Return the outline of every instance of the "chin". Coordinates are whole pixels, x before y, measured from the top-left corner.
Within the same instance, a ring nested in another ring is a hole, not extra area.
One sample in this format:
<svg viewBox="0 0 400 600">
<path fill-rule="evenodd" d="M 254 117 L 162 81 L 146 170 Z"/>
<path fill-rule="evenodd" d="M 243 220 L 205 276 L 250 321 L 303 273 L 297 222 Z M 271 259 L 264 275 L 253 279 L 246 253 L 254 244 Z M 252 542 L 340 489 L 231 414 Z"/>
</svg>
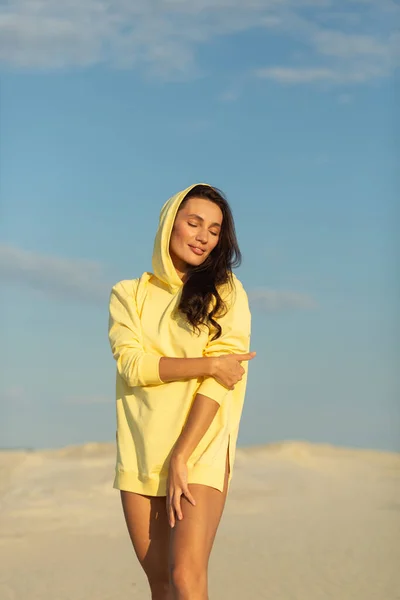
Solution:
<svg viewBox="0 0 400 600">
<path fill-rule="evenodd" d="M 185 260 L 188 264 L 192 266 L 198 266 L 202 264 L 206 259 L 208 255 L 208 254 L 201 256 L 195 256 L 191 251 L 189 256 L 188 254 Z"/>
<path fill-rule="evenodd" d="M 190 258 L 190 259 L 186 261 L 189 266 L 195 267 L 201 265 L 204 261 L 205 260 L 203 257 L 199 257 L 199 259 L 195 260 L 197 259 Z"/>
</svg>

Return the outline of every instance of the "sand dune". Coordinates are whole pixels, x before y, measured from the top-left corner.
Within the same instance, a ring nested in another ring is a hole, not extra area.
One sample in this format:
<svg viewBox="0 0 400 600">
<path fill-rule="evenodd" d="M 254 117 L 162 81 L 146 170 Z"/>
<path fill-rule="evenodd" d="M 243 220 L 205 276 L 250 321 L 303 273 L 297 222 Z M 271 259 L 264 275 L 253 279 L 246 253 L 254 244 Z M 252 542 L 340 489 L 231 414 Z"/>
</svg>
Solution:
<svg viewBox="0 0 400 600">
<path fill-rule="evenodd" d="M 217 600 L 261 600 L 399 600 L 400 593 L 400 454 L 348 448 L 297 441 L 278 443 L 238 449 L 231 490 L 215 544 L 210 566 L 210 598 Z M 149 597 L 144 576 L 137 564 L 126 533 L 117 490 L 112 489 L 115 449 L 113 444 L 92 444 L 32 452 L 0 451 L 0 600 L 115 600 L 123 598 L 142 599 Z"/>
</svg>

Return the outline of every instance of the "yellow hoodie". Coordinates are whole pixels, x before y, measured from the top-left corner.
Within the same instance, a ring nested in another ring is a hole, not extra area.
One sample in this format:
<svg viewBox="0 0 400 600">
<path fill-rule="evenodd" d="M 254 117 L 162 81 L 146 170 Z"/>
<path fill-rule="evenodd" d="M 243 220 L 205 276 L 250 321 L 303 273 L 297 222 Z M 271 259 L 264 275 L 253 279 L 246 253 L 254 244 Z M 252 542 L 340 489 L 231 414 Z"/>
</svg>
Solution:
<svg viewBox="0 0 400 600">
<path fill-rule="evenodd" d="M 251 319 L 247 295 L 240 281 L 233 275 L 234 288 L 226 286 L 219 291 L 228 304 L 228 312 L 218 320 L 222 328 L 222 335 L 213 342 L 207 327 L 202 327 L 199 336 L 176 310 L 179 303 L 183 284 L 176 272 L 169 254 L 169 242 L 175 216 L 182 201 L 193 185 L 169 199 L 162 208 L 154 246 L 152 265 L 154 273 L 144 272 L 140 278 L 120 281 L 112 288 L 109 307 L 109 340 L 117 368 L 116 377 L 117 455 L 114 488 L 155 496 L 165 496 L 169 461 L 173 447 L 181 433 L 196 394 L 200 393 L 216 401 L 220 406 L 212 423 L 188 461 L 188 482 L 204 484 L 223 490 L 226 454 L 229 447 L 230 477 L 231 482 L 237 438 L 245 393 L 248 363 L 244 361 L 245 374 L 231 391 L 211 377 L 164 383 L 159 376 L 159 361 L 162 356 L 185 358 L 249 352 Z"/>
</svg>

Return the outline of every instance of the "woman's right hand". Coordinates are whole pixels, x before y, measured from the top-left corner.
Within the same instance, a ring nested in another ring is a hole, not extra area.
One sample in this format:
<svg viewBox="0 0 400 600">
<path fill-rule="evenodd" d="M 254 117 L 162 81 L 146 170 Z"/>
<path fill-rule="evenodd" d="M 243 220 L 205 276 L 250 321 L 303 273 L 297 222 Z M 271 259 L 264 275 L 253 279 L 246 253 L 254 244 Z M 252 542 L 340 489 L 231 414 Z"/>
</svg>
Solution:
<svg viewBox="0 0 400 600">
<path fill-rule="evenodd" d="M 245 372 L 245 371 L 241 364 L 242 361 L 248 361 L 254 358 L 257 352 L 250 352 L 243 354 L 229 354 L 211 358 L 211 375 L 217 381 L 232 391 L 235 385 L 241 380 Z"/>
</svg>

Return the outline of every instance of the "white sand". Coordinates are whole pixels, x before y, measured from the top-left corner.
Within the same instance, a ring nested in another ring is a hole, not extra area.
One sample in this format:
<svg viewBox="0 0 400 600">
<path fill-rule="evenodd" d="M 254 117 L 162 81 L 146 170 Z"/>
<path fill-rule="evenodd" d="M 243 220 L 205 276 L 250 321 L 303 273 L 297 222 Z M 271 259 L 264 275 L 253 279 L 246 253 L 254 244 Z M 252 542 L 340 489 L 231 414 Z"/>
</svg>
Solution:
<svg viewBox="0 0 400 600">
<path fill-rule="evenodd" d="M 345 449 L 299 442 L 286 442 L 238 450 L 232 487 L 214 547 L 210 565 L 210 598 L 214 600 L 325 600 L 400 600 L 400 454 L 374 451 Z M 125 528 L 118 492 L 111 487 L 114 467 L 114 447 L 110 444 L 90 444 L 58 450 L 31 452 L 0 452 L 0 600 L 112 600 L 149 598 L 145 577 L 137 563 Z"/>
</svg>

